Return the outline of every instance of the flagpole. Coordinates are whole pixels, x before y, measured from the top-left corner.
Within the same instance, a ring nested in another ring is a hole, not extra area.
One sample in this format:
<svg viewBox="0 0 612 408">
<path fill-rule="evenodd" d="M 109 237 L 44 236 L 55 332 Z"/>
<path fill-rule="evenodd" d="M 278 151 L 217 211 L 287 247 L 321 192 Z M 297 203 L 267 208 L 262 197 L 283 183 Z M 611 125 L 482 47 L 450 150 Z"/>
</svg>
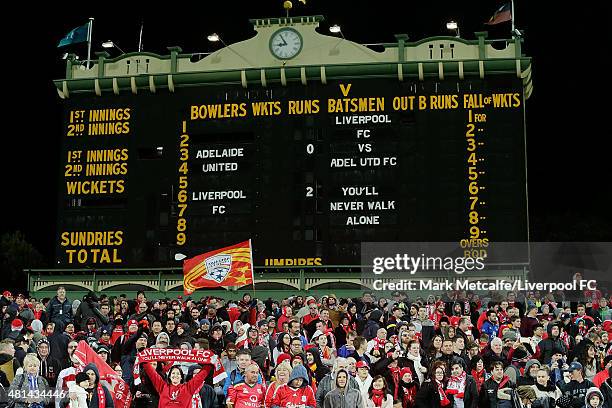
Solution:
<svg viewBox="0 0 612 408">
<path fill-rule="evenodd" d="M 514 20 L 515 14 L 514 4 L 514 0 L 511 0 L 511 35 L 514 35 L 515 31 L 515 24 Z"/>
<path fill-rule="evenodd" d="M 142 50 L 142 40 L 143 32 L 144 20 L 141 21 L 141 26 L 140 30 L 139 39 L 138 52 L 141 52 Z"/>
<path fill-rule="evenodd" d="M 252 279 L 253 293 L 253 297 L 255 297 L 255 291 L 256 291 L 255 287 L 254 268 L 253 255 L 252 242 L 250 238 L 249 241 L 249 246 L 250 252 L 249 250 L 250 255 L 251 269 Z"/>
<path fill-rule="evenodd" d="M 91 68 L 90 67 L 91 55 L 91 43 L 93 27 L 93 22 L 94 18 L 90 17 L 89 19 L 88 34 L 87 40 L 88 44 L 87 59 L 87 69 Z"/>
</svg>

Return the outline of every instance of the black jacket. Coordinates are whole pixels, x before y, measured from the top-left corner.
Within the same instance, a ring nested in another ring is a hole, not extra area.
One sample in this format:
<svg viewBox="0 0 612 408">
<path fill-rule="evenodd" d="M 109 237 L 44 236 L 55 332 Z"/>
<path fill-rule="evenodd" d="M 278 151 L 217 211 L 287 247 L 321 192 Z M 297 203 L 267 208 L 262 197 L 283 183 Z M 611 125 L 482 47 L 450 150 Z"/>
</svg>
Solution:
<svg viewBox="0 0 612 408">
<path fill-rule="evenodd" d="M 96 376 L 96 381 L 93 390 L 88 390 L 88 396 L 87 400 L 88 404 L 88 408 L 99 408 L 99 401 L 98 397 L 97 386 L 100 380 L 99 372 L 95 364 L 91 363 L 84 367 L 83 372 L 87 372 L 89 369 L 93 370 Z M 104 386 L 102 386 L 105 397 L 105 408 L 114 408 L 114 402 L 111 394 L 108 389 Z"/>
<path fill-rule="evenodd" d="M 60 362 L 56 359 L 49 355 L 46 359 L 42 360 L 39 355 L 40 364 L 39 369 L 39 374 L 43 376 L 48 382 L 50 387 L 55 387 L 56 385 L 58 376 L 62 368 Z"/>
<path fill-rule="evenodd" d="M 483 383 L 479 395 L 478 408 L 498 408 L 498 401 L 497 392 L 499 388 L 514 388 L 514 386 L 507 377 L 504 377 L 500 383 L 498 383 L 491 377 Z"/>
<path fill-rule="evenodd" d="M 576 408 L 580 408 L 584 406 L 584 402 L 587 391 L 590 388 L 595 386 L 589 379 L 585 379 L 580 383 L 576 382 L 578 381 L 573 380 L 566 384 L 561 390 L 563 395 L 569 396 L 572 400 L 572 407 Z"/>
<path fill-rule="evenodd" d="M 416 395 L 415 402 L 415 408 L 441 408 L 440 398 L 436 384 L 427 379 L 421 386 L 419 390 Z"/>
<path fill-rule="evenodd" d="M 66 324 L 73 321 L 73 317 L 72 302 L 66 297 L 62 303 L 56 296 L 52 298 L 47 307 L 47 310 L 49 321 L 56 323 L 55 331 L 61 331 L 65 328 Z"/>
<path fill-rule="evenodd" d="M 553 349 L 558 349 L 563 351 L 563 354 L 567 354 L 567 349 L 564 342 L 558 337 L 554 338 L 551 333 L 553 326 L 557 326 L 561 331 L 561 325 L 557 322 L 547 325 L 548 338 L 541 340 L 538 344 L 540 355 L 540 360 L 545 364 L 549 364 L 553 353 Z"/>
</svg>

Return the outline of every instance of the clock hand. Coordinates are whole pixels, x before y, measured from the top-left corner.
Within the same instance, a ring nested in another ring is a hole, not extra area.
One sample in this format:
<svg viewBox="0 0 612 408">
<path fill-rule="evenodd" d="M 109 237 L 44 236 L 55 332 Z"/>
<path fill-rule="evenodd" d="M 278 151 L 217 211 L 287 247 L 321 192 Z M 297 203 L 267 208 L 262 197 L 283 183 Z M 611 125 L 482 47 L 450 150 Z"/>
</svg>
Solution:
<svg viewBox="0 0 612 408">
<path fill-rule="evenodd" d="M 283 45 L 288 45 L 288 44 L 282 35 L 281 33 L 280 35 L 279 35 L 283 42 Z"/>
<path fill-rule="evenodd" d="M 285 45 L 286 44 L 280 43 L 276 44 L 277 47 L 281 47 Z"/>
</svg>

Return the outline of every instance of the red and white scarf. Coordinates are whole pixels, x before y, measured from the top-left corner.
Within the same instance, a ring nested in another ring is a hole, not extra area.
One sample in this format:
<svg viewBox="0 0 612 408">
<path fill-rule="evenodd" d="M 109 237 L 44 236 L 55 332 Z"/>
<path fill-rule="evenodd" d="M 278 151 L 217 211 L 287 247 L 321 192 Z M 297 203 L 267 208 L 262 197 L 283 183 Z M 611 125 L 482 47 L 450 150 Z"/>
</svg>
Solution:
<svg viewBox="0 0 612 408">
<path fill-rule="evenodd" d="M 105 408 L 105 393 L 102 384 L 98 383 L 97 387 L 98 401 L 98 407 L 101 408 Z"/>
<path fill-rule="evenodd" d="M 140 371 L 140 364 L 146 362 L 160 361 L 171 362 L 188 362 L 202 364 L 210 364 L 214 366 L 213 385 L 228 377 L 224 369 L 217 355 L 211 350 L 190 350 L 172 349 L 148 348 L 137 354 L 134 365 L 133 376 L 135 385 L 141 384 Z"/>
<path fill-rule="evenodd" d="M 435 385 L 437 386 L 438 393 L 439 395 L 440 405 L 443 407 L 450 405 L 450 401 L 448 399 L 444 390 L 444 388 L 442 382 L 438 382 L 437 380 L 433 380 Z"/>
<path fill-rule="evenodd" d="M 377 350 L 381 349 L 384 350 L 387 340 L 385 339 L 381 339 L 377 337 L 374 337 L 373 342 L 374 340 L 374 345 L 373 350 Z"/>
<path fill-rule="evenodd" d="M 447 394 L 451 394 L 459 398 L 463 399 L 464 397 L 465 386 L 466 384 L 467 373 L 464 371 L 461 375 L 457 376 L 451 376 L 447 386 Z"/>
</svg>

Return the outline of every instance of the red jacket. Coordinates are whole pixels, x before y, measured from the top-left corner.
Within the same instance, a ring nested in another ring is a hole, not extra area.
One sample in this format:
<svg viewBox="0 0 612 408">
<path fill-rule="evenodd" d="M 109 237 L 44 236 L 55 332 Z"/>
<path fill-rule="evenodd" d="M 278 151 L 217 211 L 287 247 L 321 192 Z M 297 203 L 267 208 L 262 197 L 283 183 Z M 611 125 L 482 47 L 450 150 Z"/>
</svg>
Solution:
<svg viewBox="0 0 612 408">
<path fill-rule="evenodd" d="M 286 384 L 275 390 L 275 394 L 272 400 L 272 406 L 277 406 L 282 408 L 303 405 L 309 407 L 316 407 L 316 402 L 313 390 L 310 386 L 306 384 L 297 389 L 293 388 Z"/>
<path fill-rule="evenodd" d="M 212 367 L 211 365 L 205 365 L 203 369 L 194 376 L 189 382 L 181 384 L 175 386 L 164 381 L 156 371 L 148 362 L 143 365 L 145 371 L 159 395 L 159 406 L 167 408 L 191 408 L 193 395 L 197 393 L 202 386 Z"/>
</svg>

